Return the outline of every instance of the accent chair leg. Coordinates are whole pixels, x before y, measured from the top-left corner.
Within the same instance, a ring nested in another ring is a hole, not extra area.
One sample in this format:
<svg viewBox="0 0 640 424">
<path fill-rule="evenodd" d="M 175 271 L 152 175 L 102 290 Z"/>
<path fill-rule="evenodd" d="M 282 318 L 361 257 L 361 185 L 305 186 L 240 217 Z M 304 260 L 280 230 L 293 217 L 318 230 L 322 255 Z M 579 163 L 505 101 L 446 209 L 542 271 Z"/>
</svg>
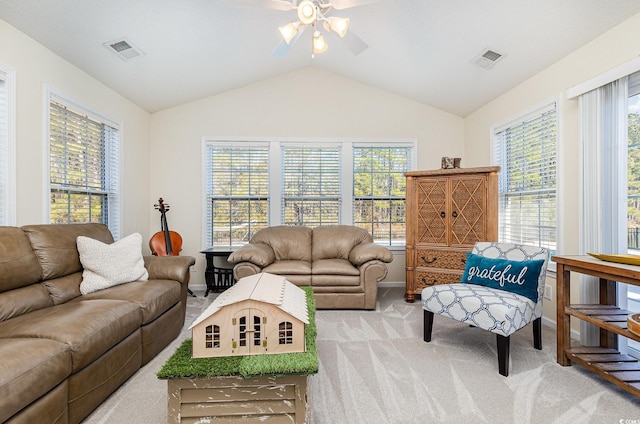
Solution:
<svg viewBox="0 0 640 424">
<path fill-rule="evenodd" d="M 424 340 L 425 342 L 429 342 L 431 341 L 432 329 L 433 327 L 434 313 L 426 310 L 423 310 L 423 324 Z"/>
<path fill-rule="evenodd" d="M 542 350 L 542 331 L 541 318 L 538 318 L 533 321 L 534 348 L 538 350 Z"/>
<path fill-rule="evenodd" d="M 509 352 L 510 340 L 509 336 L 504 336 L 497 334 L 497 348 L 499 369 L 499 373 L 507 378 L 509 371 Z"/>
</svg>

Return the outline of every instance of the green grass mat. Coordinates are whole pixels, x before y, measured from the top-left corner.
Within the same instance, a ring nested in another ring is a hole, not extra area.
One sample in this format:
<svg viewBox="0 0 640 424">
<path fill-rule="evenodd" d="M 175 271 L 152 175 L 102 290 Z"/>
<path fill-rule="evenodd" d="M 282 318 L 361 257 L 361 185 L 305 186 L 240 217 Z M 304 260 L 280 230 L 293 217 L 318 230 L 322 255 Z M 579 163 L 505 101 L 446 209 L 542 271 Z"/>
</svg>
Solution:
<svg viewBox="0 0 640 424">
<path fill-rule="evenodd" d="M 240 376 L 244 378 L 250 378 L 264 376 L 278 376 L 290 374 L 297 374 L 310 375 L 318 372 L 318 358 L 316 341 L 315 304 L 311 287 L 301 287 L 306 293 L 309 321 L 305 329 L 306 346 L 307 350 L 303 353 L 266 354 L 262 355 L 235 356 L 211 358 L 192 358 L 192 344 L 191 339 L 186 339 L 176 351 L 165 363 L 157 375 L 158 379 L 215 377 L 218 376 Z"/>
</svg>

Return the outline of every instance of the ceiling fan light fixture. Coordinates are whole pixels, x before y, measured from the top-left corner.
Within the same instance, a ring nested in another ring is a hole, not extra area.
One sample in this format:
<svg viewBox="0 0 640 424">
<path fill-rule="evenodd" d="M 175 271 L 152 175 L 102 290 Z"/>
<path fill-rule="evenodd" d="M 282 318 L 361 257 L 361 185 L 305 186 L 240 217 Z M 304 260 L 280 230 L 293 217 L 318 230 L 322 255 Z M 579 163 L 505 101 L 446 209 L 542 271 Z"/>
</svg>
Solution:
<svg viewBox="0 0 640 424">
<path fill-rule="evenodd" d="M 328 46 L 323 36 L 319 31 L 315 31 L 313 35 L 313 42 L 312 40 L 313 47 L 313 53 L 316 54 L 320 54 L 325 52 L 328 48 Z"/>
<path fill-rule="evenodd" d="M 315 4 L 310 0 L 302 0 L 297 7 L 298 16 L 301 22 L 305 24 L 310 24 L 316 20 L 317 16 L 317 12 Z"/>
<path fill-rule="evenodd" d="M 294 37 L 295 37 L 298 32 L 298 27 L 299 29 L 300 23 L 298 22 L 292 22 L 288 24 L 278 28 L 284 40 L 288 45 Z"/>
<path fill-rule="evenodd" d="M 329 17 L 328 20 L 330 29 L 337 33 L 340 37 L 344 37 L 347 32 L 349 28 L 349 22 L 350 24 L 349 18 L 335 17 Z"/>
</svg>

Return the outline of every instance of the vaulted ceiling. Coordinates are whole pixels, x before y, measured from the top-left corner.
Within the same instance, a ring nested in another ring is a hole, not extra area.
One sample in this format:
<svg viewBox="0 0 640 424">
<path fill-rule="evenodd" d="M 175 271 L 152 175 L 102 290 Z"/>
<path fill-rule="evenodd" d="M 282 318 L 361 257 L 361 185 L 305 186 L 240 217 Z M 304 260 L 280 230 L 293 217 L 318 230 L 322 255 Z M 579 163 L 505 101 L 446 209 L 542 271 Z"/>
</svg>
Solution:
<svg viewBox="0 0 640 424">
<path fill-rule="evenodd" d="M 368 44 L 368 49 L 357 55 L 352 54 L 339 38 L 325 34 L 330 49 L 311 58 L 311 31 L 306 30 L 285 57 L 272 57 L 272 52 L 281 39 L 277 28 L 297 18 L 294 10 L 287 11 L 229 6 L 229 0 L 0 0 L 0 18 L 12 25 L 146 110 L 153 112 L 309 66 L 318 67 L 458 115 L 463 117 L 640 11 L 640 1 L 612 0 L 381 0 L 345 9 L 328 11 L 328 16 L 350 17 L 350 31 Z M 123 39 L 144 54 L 132 60 L 124 61 L 104 44 Z M 490 70 L 478 66 L 474 60 L 487 50 L 502 54 Z M 333 0 L 336 6 L 346 5 L 356 0 Z M 237 0 L 243 3 L 264 3 L 268 0 Z"/>
</svg>

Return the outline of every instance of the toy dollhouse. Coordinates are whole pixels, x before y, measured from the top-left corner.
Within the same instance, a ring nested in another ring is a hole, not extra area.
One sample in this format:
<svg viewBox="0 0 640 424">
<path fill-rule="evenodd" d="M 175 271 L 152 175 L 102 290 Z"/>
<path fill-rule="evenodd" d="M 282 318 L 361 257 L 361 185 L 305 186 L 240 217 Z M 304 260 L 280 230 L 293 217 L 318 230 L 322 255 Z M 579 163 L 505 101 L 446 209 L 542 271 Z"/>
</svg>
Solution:
<svg viewBox="0 0 640 424">
<path fill-rule="evenodd" d="M 305 339 L 305 327 L 309 322 L 305 291 L 280 276 L 266 273 L 260 273 L 239 279 L 236 284 L 219 295 L 205 311 L 189 327 L 192 331 L 192 354 L 193 358 L 302 352 L 306 350 Z"/>
</svg>

